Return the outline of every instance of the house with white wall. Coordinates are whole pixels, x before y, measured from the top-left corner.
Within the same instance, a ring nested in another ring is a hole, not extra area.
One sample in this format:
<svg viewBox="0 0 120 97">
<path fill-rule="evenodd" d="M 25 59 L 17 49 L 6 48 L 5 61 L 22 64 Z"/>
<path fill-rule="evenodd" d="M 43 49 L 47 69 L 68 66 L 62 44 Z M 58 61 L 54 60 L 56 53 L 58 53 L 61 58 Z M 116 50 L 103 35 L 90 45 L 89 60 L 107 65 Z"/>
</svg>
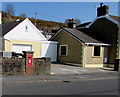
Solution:
<svg viewBox="0 0 120 97">
<path fill-rule="evenodd" d="M 31 21 L 27 18 L 23 20 L 21 20 L 17 19 L 19 20 L 9 22 L 1 25 L 2 27 L 2 35 L 1 35 L 3 38 L 4 39 L 3 44 L 3 49 L 0 50 L 6 51 L 10 52 L 9 51 L 18 53 L 22 53 L 22 51 L 34 51 L 34 58 L 46 57 L 50 57 L 52 61 L 56 61 L 57 53 L 57 42 L 51 41 L 47 41 L 47 40 L 42 33 L 42 31 L 38 30 Z"/>
</svg>

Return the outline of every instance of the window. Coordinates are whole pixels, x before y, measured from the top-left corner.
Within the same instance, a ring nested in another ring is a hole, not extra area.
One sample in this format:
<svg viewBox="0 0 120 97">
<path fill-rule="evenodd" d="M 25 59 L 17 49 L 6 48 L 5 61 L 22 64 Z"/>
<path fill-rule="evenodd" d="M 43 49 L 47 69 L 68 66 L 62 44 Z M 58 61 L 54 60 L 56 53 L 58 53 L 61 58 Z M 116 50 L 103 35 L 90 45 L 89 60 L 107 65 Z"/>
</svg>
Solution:
<svg viewBox="0 0 120 97">
<path fill-rule="evenodd" d="M 28 29 L 28 26 L 25 26 L 25 30 L 27 33 Z"/>
<path fill-rule="evenodd" d="M 60 48 L 60 55 L 65 56 L 67 56 L 67 45 L 61 45 Z"/>
<path fill-rule="evenodd" d="M 98 46 L 94 46 L 94 56 L 100 56 L 100 48 L 102 47 Z"/>
</svg>

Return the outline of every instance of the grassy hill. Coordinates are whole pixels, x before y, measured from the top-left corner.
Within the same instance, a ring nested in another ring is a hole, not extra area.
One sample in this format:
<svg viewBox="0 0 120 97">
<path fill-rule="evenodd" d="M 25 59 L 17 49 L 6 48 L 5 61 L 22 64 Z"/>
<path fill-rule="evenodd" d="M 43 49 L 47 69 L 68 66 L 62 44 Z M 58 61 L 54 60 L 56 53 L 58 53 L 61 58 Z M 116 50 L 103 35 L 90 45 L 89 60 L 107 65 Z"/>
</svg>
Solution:
<svg viewBox="0 0 120 97">
<path fill-rule="evenodd" d="M 50 29 L 54 29 L 55 30 L 61 28 L 59 27 L 64 27 L 68 26 L 64 23 L 61 23 L 50 21 L 41 20 L 37 19 L 35 20 L 34 18 L 29 18 L 34 25 L 36 20 L 36 24 L 36 25 L 38 29 L 45 28 L 46 27 Z M 19 19 L 21 19 L 19 20 L 25 19 L 25 18 L 17 16 L 8 15 L 7 13 L 3 12 L 2 13 L 2 22 L 3 24 L 7 22 L 12 21 Z"/>
</svg>

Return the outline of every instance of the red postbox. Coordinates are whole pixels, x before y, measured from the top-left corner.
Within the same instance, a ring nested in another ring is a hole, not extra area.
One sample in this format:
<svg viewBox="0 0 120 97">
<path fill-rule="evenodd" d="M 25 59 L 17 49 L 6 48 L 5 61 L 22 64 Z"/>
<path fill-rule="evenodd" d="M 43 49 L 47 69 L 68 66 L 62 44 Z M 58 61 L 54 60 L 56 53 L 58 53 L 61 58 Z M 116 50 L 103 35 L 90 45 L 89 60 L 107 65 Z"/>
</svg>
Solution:
<svg viewBox="0 0 120 97">
<path fill-rule="evenodd" d="M 32 67 L 33 67 L 33 55 L 31 54 L 27 54 L 26 62 L 27 61 L 26 67 L 29 67 L 27 68 Z"/>
<path fill-rule="evenodd" d="M 31 51 L 23 51 L 25 59 L 25 70 L 26 74 L 32 75 L 33 73 L 33 52 Z"/>
</svg>

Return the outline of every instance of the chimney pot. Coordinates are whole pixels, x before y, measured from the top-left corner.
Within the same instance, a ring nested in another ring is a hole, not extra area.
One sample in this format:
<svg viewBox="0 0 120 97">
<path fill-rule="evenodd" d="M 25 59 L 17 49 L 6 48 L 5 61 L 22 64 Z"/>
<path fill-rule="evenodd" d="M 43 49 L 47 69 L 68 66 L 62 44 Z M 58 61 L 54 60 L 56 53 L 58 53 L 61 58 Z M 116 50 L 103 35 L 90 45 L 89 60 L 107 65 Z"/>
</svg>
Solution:
<svg viewBox="0 0 120 97">
<path fill-rule="evenodd" d="M 103 3 L 100 3 L 100 7 L 102 7 Z"/>
</svg>

